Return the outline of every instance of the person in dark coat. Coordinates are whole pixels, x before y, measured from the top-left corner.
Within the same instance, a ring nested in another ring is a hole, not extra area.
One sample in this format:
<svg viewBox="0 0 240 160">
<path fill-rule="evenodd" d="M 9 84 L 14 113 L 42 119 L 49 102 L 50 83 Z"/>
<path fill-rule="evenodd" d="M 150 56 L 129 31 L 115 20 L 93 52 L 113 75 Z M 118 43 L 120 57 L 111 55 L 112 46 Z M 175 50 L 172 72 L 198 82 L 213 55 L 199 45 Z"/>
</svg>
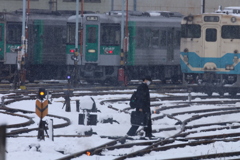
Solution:
<svg viewBox="0 0 240 160">
<path fill-rule="evenodd" d="M 148 122 L 147 127 L 144 127 L 145 135 L 145 137 L 150 137 L 148 138 L 155 137 L 152 134 L 152 127 L 151 116 L 150 101 L 150 97 L 149 90 L 148 86 L 149 86 L 152 80 L 150 76 L 146 76 L 143 80 L 143 83 L 138 86 L 137 91 L 137 98 L 138 96 L 136 111 L 142 112 L 148 114 L 149 118 L 148 117 Z M 131 127 L 127 133 L 128 136 L 135 136 L 136 134 L 136 132 L 139 127 L 140 126 L 131 126 Z"/>
</svg>

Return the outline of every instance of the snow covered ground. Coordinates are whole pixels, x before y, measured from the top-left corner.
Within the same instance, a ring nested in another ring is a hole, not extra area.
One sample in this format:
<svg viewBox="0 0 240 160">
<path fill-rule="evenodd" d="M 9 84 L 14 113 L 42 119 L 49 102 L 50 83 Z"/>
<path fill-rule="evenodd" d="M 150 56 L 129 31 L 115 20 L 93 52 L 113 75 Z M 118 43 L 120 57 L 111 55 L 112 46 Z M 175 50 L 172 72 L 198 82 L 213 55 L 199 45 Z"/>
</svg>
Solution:
<svg viewBox="0 0 240 160">
<path fill-rule="evenodd" d="M 53 160 L 78 152 L 104 144 L 112 140 L 105 138 L 100 138 L 100 136 L 124 136 L 131 126 L 130 121 L 130 116 L 131 115 L 108 108 L 109 104 L 118 109 L 123 109 L 129 107 L 128 102 L 108 103 L 100 104 L 101 101 L 111 99 L 128 98 L 132 95 L 127 94 L 119 95 L 110 95 L 104 95 L 92 96 L 96 103 L 97 107 L 101 112 L 97 113 L 98 122 L 96 126 L 79 125 L 78 120 L 79 112 L 76 111 L 76 104 L 75 100 L 80 100 L 80 108 L 91 108 L 93 103 L 89 96 L 79 97 L 71 97 L 71 112 L 65 112 L 65 109 L 62 110 L 64 98 L 59 98 L 53 99 L 52 104 L 49 104 L 48 109 L 49 114 L 67 117 L 71 120 L 71 125 L 67 127 L 58 129 L 54 129 L 54 135 L 83 135 L 85 131 L 92 130 L 97 133 L 89 137 L 54 137 L 54 141 L 53 141 L 46 137 L 44 141 L 39 141 L 37 138 L 37 131 L 33 131 L 29 133 L 22 134 L 19 136 L 29 136 L 27 137 L 7 138 L 6 155 L 6 160 Z M 142 157 L 131 158 L 131 159 L 142 160 L 158 160 L 189 156 L 194 156 L 225 152 L 238 151 L 240 146 L 240 142 L 222 142 L 220 141 L 212 144 L 193 147 L 178 148 L 159 152 L 152 152 Z M 166 117 L 160 120 L 153 121 L 153 129 L 160 129 L 164 128 L 175 127 L 176 131 L 166 131 L 154 134 L 156 136 L 168 138 L 180 131 L 182 125 L 175 125 L 177 121 Z M 75 160 L 113 160 L 120 154 L 124 154 L 136 151 L 145 147 L 135 146 L 129 149 L 116 150 L 103 152 L 103 156 L 96 156 L 98 155 L 89 156 L 85 155 L 74 159 Z M 207 118 L 198 120 L 190 123 L 199 124 L 210 121 L 215 122 L 238 121 L 240 113 L 230 115 Z M 25 100 L 7 105 L 7 107 L 14 108 L 18 108 L 26 110 L 35 111 L 35 100 Z M 172 109 L 160 112 L 160 115 L 165 114 L 169 114 L 186 110 L 193 110 L 207 108 L 225 107 L 226 106 L 206 105 L 193 105 L 189 107 L 178 109 Z M 0 113 L 0 124 L 12 124 L 26 122 L 26 118 L 12 116 Z M 27 128 L 38 127 L 39 117 L 35 114 L 23 114 L 33 118 L 36 123 Z M 111 123 L 101 123 L 102 119 L 112 118 L 118 122 Z M 182 120 L 184 120 L 192 116 L 191 114 L 187 115 L 180 115 L 175 118 Z M 63 120 L 51 117 L 54 124 L 62 123 Z M 151 97 L 155 97 L 166 96 L 166 95 L 151 93 Z M 217 134 L 223 134 L 228 132 L 228 130 L 218 130 Z M 198 133 L 190 136 L 197 136 L 212 133 L 208 132 L 206 133 Z M 166 107 L 172 105 L 171 102 L 162 102 Z M 49 121 L 50 117 L 46 116 L 43 120 Z M 153 114 L 152 117 L 159 116 L 159 114 Z M 231 106 L 240 106 L 240 104 L 235 104 Z M 239 132 L 237 128 L 235 132 Z M 132 141 L 127 142 L 125 143 L 131 143 Z M 157 103 L 156 101 L 151 104 Z M 9 132 L 10 128 L 6 131 Z"/>
</svg>

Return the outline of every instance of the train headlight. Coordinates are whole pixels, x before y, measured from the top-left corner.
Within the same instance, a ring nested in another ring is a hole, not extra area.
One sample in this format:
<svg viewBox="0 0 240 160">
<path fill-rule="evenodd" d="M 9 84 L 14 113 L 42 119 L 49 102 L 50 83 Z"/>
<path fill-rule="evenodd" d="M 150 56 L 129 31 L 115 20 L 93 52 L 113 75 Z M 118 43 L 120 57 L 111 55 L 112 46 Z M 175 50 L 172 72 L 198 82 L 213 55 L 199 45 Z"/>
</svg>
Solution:
<svg viewBox="0 0 240 160">
<path fill-rule="evenodd" d="M 185 56 L 183 58 L 184 62 L 188 63 L 188 59 L 189 60 L 187 55 L 183 55 Z"/>
<path fill-rule="evenodd" d="M 95 53 L 97 51 L 93 49 L 89 49 L 88 52 L 91 53 Z"/>
<path fill-rule="evenodd" d="M 225 69 L 228 70 L 234 70 L 234 66 L 232 65 L 226 65 Z"/>
<path fill-rule="evenodd" d="M 237 19 L 236 17 L 231 17 L 231 22 L 234 23 L 238 20 Z"/>
<path fill-rule="evenodd" d="M 236 63 L 238 63 L 239 60 L 237 56 L 234 56 L 233 62 Z"/>
</svg>

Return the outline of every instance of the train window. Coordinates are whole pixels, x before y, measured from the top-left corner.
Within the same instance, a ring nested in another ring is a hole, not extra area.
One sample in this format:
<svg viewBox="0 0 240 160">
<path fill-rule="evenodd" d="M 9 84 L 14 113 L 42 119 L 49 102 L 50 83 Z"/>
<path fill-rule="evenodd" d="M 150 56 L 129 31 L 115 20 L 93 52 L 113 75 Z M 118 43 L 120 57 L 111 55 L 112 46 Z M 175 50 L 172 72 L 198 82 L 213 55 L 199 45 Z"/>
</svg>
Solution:
<svg viewBox="0 0 240 160">
<path fill-rule="evenodd" d="M 136 43 L 138 48 L 160 48 L 161 44 L 161 40 L 163 44 L 166 44 L 166 33 L 165 36 L 162 36 L 162 31 L 156 28 L 139 28 L 138 27 L 136 36 L 135 38 L 137 43 Z"/>
<path fill-rule="evenodd" d="M 97 28 L 95 27 L 88 27 L 87 36 L 87 43 L 96 43 L 97 41 Z"/>
<path fill-rule="evenodd" d="M 146 28 L 145 31 L 144 40 L 145 38 L 145 44 L 146 48 L 151 48 L 152 46 L 152 40 L 153 34 L 151 29 L 150 28 Z"/>
<path fill-rule="evenodd" d="M 68 28 L 67 39 L 67 43 L 74 44 L 75 42 L 75 27 L 76 29 L 75 24 L 68 24 Z"/>
<path fill-rule="evenodd" d="M 152 30 L 152 35 L 151 44 L 152 48 L 159 48 L 159 32 L 161 31 L 157 30 Z"/>
<path fill-rule="evenodd" d="M 214 28 L 209 28 L 207 29 L 206 30 L 206 34 L 205 32 L 206 36 L 206 41 L 209 42 L 215 42 L 217 39 L 217 30 Z"/>
<path fill-rule="evenodd" d="M 106 24 L 102 24 L 101 27 L 101 45 L 111 45 L 115 46 L 120 45 L 121 40 L 120 25 L 116 24 L 110 24 L 112 25 Z"/>
<path fill-rule="evenodd" d="M 138 37 L 136 37 L 137 47 L 140 48 L 144 48 L 145 47 L 144 44 L 144 37 L 143 39 L 144 35 L 144 28 L 138 28 L 136 36 Z"/>
<path fill-rule="evenodd" d="M 184 38 L 200 38 L 201 36 L 201 26 L 196 24 L 182 24 L 181 27 L 182 25 L 181 30 L 181 37 Z"/>
<path fill-rule="evenodd" d="M 3 28 L 4 27 L 0 26 L 0 41 L 3 41 Z"/>
<path fill-rule="evenodd" d="M 204 21 L 207 22 L 219 22 L 219 17 L 217 16 L 204 16 Z"/>
<path fill-rule="evenodd" d="M 165 47 L 167 43 L 166 44 L 167 36 L 167 31 L 161 31 L 160 34 L 160 46 Z"/>
<path fill-rule="evenodd" d="M 240 39 L 240 26 L 232 25 L 225 25 L 223 26 L 222 27 L 222 32 L 221 34 L 222 38 L 227 39 Z"/>
<path fill-rule="evenodd" d="M 8 23 L 7 26 L 7 43 L 21 43 L 22 30 L 22 26 L 21 23 Z"/>
</svg>

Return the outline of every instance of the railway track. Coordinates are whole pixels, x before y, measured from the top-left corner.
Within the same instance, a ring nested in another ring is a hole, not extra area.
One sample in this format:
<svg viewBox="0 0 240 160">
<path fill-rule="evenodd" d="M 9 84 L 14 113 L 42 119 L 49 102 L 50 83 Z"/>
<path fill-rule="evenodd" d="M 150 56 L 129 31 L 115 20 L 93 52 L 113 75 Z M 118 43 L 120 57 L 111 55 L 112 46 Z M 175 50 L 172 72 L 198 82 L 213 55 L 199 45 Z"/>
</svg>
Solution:
<svg viewBox="0 0 240 160">
<path fill-rule="evenodd" d="M 175 134 L 164 139 L 154 140 L 149 140 L 137 141 L 133 138 L 126 137 L 102 136 L 100 138 L 111 139 L 113 140 L 99 146 L 81 151 L 59 158 L 59 160 L 63 160 L 70 159 L 87 155 L 91 156 L 94 155 L 103 156 L 107 154 L 111 154 L 111 151 L 116 150 L 123 150 L 138 146 L 140 148 L 133 152 L 127 152 L 116 155 L 112 154 L 116 160 L 120 160 L 130 158 L 147 155 L 152 152 L 163 152 L 178 148 L 185 148 L 191 146 L 197 146 L 213 144 L 217 142 L 235 142 L 239 141 L 240 133 L 235 131 L 240 128 L 240 121 L 228 121 L 200 124 L 190 124 L 196 121 L 210 117 L 220 117 L 224 115 L 230 115 L 240 113 L 240 107 L 233 106 L 240 101 L 238 96 L 234 97 L 227 96 L 223 97 L 215 96 L 210 97 L 206 96 L 191 96 L 192 100 L 188 100 L 189 96 L 185 96 L 163 95 L 165 96 L 151 98 L 152 107 L 158 106 L 158 108 L 152 111 L 159 114 L 153 114 L 152 119 L 154 121 L 160 121 L 166 117 L 175 120 L 178 127 L 155 128 L 152 133 L 163 133 L 169 131 L 175 131 Z M 26 123 L 22 124 L 21 123 L 9 126 L 9 128 L 16 128 L 15 130 L 6 134 L 8 136 L 21 136 L 20 134 L 37 130 L 37 128 L 31 128 L 17 129 L 17 128 L 29 126 L 33 123 L 31 119 L 24 115 L 20 115 L 28 120 Z M 226 152 L 221 153 L 204 155 L 183 157 L 174 159 L 199 159 L 222 158 L 240 156 L 240 152 Z M 18 93 L 5 96 L 4 106 L 5 105 L 18 101 L 30 99 L 35 99 L 37 95 L 29 94 Z M 103 100 L 99 103 L 106 106 L 110 109 L 128 114 L 131 112 L 130 108 L 120 109 L 114 107 L 116 103 L 121 103 L 129 100 L 126 98 L 119 99 Z M 74 96 L 85 96 L 87 95 L 92 96 L 110 94 L 112 95 L 131 94 L 129 91 L 125 92 L 112 91 L 111 93 L 107 92 L 81 93 L 74 93 Z M 18 113 L 14 116 L 19 116 L 20 113 L 33 113 L 26 110 L 22 110 L 5 107 L 1 107 L 0 115 L 4 109 L 4 114 L 15 114 L 14 112 Z M 190 108 L 194 105 L 204 105 L 206 104 L 218 105 L 220 107 L 205 109 L 198 109 L 190 110 L 185 108 Z M 64 119 L 64 123 L 56 125 L 53 128 L 60 128 L 70 125 L 70 121 L 68 118 L 55 115 L 49 115 L 47 116 Z M 231 130 L 233 133 L 215 134 L 202 136 L 198 136 L 197 133 L 202 132 L 207 133 L 219 130 Z M 55 137 L 86 137 L 79 135 L 55 135 Z M 64 96 L 63 92 L 57 92 L 52 94 L 53 98 Z M 189 115 L 189 118 L 182 120 L 181 115 Z M 166 102 L 170 102 L 171 106 L 165 106 Z M 143 129 L 139 129 L 138 134 L 141 135 Z M 216 100 L 218 98 L 222 98 L 222 101 Z M 157 93 L 157 91 L 152 91 L 153 93 Z M 174 110 L 173 113 L 169 111 Z"/>
</svg>

